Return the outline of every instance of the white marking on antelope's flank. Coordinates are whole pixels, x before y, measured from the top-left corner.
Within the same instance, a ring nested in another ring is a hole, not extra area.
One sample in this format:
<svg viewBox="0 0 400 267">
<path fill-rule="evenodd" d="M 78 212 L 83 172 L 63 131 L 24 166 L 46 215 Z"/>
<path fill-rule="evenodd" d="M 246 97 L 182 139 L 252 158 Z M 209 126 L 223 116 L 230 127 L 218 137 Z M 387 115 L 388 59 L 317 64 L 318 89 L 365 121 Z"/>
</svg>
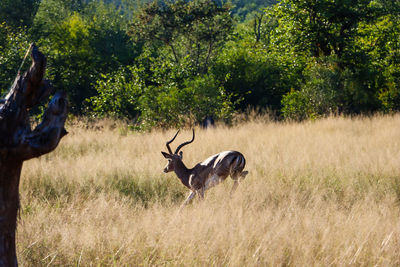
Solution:
<svg viewBox="0 0 400 267">
<path fill-rule="evenodd" d="M 218 154 L 214 154 L 216 155 L 213 155 L 208 158 L 199 164 L 205 166 L 206 166 L 213 160 L 218 156 Z"/>
<path fill-rule="evenodd" d="M 218 154 L 218 158 L 216 159 L 214 163 L 214 167 L 216 167 L 216 165 L 224 159 L 228 154 L 232 152 L 233 151 L 224 151 Z"/>
<path fill-rule="evenodd" d="M 208 158 L 199 164 L 205 166 L 211 164 L 209 163 L 215 159 L 213 166 L 214 167 L 230 153 L 233 151 L 223 151 L 223 152 L 213 155 Z"/>
</svg>

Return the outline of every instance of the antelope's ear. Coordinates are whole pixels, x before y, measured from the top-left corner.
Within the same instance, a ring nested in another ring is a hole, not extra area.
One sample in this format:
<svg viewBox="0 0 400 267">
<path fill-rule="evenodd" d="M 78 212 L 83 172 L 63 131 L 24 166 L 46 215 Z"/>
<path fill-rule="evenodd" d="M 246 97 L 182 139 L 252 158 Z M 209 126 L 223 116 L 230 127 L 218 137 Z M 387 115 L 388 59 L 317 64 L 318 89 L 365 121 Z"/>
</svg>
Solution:
<svg viewBox="0 0 400 267">
<path fill-rule="evenodd" d="M 172 158 L 171 155 L 165 152 L 162 152 L 161 150 L 162 155 L 167 159 L 168 159 Z"/>
<path fill-rule="evenodd" d="M 183 152 L 181 150 L 179 153 L 180 158 L 183 159 Z"/>
</svg>

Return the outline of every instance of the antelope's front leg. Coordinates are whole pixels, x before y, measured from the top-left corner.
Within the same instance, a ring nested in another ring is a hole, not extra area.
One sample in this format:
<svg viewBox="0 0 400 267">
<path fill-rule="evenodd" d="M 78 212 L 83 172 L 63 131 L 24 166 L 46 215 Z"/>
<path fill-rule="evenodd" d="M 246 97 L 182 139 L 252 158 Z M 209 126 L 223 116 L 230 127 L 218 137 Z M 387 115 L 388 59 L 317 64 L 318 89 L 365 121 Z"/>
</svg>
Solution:
<svg viewBox="0 0 400 267">
<path fill-rule="evenodd" d="M 182 207 L 187 205 L 194 197 L 196 194 L 196 192 L 194 191 L 192 191 L 182 205 Z"/>
</svg>

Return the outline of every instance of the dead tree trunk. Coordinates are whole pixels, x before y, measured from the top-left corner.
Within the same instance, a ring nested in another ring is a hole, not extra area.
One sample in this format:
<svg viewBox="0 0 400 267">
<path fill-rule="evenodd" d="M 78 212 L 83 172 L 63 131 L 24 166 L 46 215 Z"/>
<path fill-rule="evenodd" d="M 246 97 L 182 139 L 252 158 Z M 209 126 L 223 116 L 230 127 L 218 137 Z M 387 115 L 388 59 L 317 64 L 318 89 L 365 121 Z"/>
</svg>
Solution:
<svg viewBox="0 0 400 267">
<path fill-rule="evenodd" d="M 48 97 L 52 90 L 50 83 L 43 78 L 45 72 L 46 58 L 33 43 L 31 49 L 32 64 L 29 70 L 22 75 L 18 75 L 5 99 L 0 100 L 0 266 L 17 266 L 15 238 L 17 215 L 19 207 L 19 183 L 22 166 L 24 161 L 47 153 L 55 149 L 62 137 L 67 133 L 64 127 L 67 114 L 67 102 L 65 93 L 57 92 L 49 103 L 43 117 L 43 121 L 32 131 L 29 119 L 29 110 L 47 97 Z"/>
</svg>

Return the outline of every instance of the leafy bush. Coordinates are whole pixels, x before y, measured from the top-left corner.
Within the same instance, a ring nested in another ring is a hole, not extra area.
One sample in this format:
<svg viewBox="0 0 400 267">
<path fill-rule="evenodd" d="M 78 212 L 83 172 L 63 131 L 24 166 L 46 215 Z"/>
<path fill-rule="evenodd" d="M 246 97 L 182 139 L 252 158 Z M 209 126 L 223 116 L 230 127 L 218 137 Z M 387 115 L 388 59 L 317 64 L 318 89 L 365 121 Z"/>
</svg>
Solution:
<svg viewBox="0 0 400 267">
<path fill-rule="evenodd" d="M 282 101 L 282 106 L 283 106 L 281 111 L 284 118 L 299 121 L 312 117 L 314 117 L 314 115 L 309 109 L 308 100 L 305 95 L 300 91 L 295 91 L 293 90 L 287 94 L 283 96 Z"/>
<path fill-rule="evenodd" d="M 114 73 L 107 75 L 103 75 L 101 80 L 97 81 L 96 85 L 97 95 L 87 100 L 90 109 L 98 116 L 108 116 L 122 118 L 129 118 L 131 119 L 137 116 L 138 104 L 138 97 L 142 94 L 143 81 L 139 78 L 138 69 L 132 68 L 122 69 Z"/>
<path fill-rule="evenodd" d="M 97 81 L 96 89 L 99 94 L 87 100 L 88 108 L 98 116 L 107 116 L 123 118 L 136 119 L 140 128 L 163 127 L 179 127 L 186 123 L 193 124 L 200 121 L 209 115 L 228 121 L 234 110 L 234 104 L 231 100 L 231 95 L 225 93 L 224 88 L 219 86 L 213 75 L 204 75 L 190 76 L 191 70 L 190 66 L 182 64 L 178 65 L 169 62 L 153 63 L 151 67 L 151 75 L 146 74 L 145 68 L 131 67 L 103 76 L 101 80 Z"/>
<path fill-rule="evenodd" d="M 306 82 L 300 91 L 292 91 L 284 96 L 282 100 L 282 113 L 285 118 L 297 120 L 301 120 L 309 118 L 314 118 L 330 114 L 337 111 L 340 106 L 339 96 L 343 87 L 343 80 L 342 73 L 336 68 L 334 64 L 328 62 L 326 63 L 317 63 L 311 66 L 305 73 L 306 78 Z"/>
<path fill-rule="evenodd" d="M 140 98 L 140 102 L 139 109 L 141 113 L 139 119 L 142 126 L 147 127 L 157 126 L 162 127 L 180 127 L 186 123 L 193 124 L 200 121 L 209 115 L 217 119 L 221 119 L 229 122 L 234 111 L 234 104 L 231 100 L 231 95 L 226 94 L 224 88 L 217 85 L 213 77 L 209 75 L 203 75 L 185 81 L 185 86 L 181 89 L 172 84 L 161 86 L 151 86 L 144 89 L 143 94 Z"/>
<path fill-rule="evenodd" d="M 291 89 L 289 88 L 297 87 L 295 78 L 289 76 L 296 76 L 296 71 L 294 66 L 282 61 L 278 60 L 276 54 L 267 54 L 263 48 L 257 48 L 249 49 L 249 42 L 243 42 L 233 43 L 231 42 L 221 53 L 211 71 L 223 86 L 228 93 L 232 94 L 234 100 L 243 99 L 240 106 L 241 110 L 245 110 L 248 106 L 268 108 L 274 110 L 281 110 L 281 97 Z"/>
<path fill-rule="evenodd" d="M 396 111 L 400 110 L 400 93 L 399 89 L 393 88 L 393 87 L 386 90 L 383 90 L 380 92 L 378 97 L 382 104 L 382 107 L 383 111 L 387 112 Z"/>
</svg>

